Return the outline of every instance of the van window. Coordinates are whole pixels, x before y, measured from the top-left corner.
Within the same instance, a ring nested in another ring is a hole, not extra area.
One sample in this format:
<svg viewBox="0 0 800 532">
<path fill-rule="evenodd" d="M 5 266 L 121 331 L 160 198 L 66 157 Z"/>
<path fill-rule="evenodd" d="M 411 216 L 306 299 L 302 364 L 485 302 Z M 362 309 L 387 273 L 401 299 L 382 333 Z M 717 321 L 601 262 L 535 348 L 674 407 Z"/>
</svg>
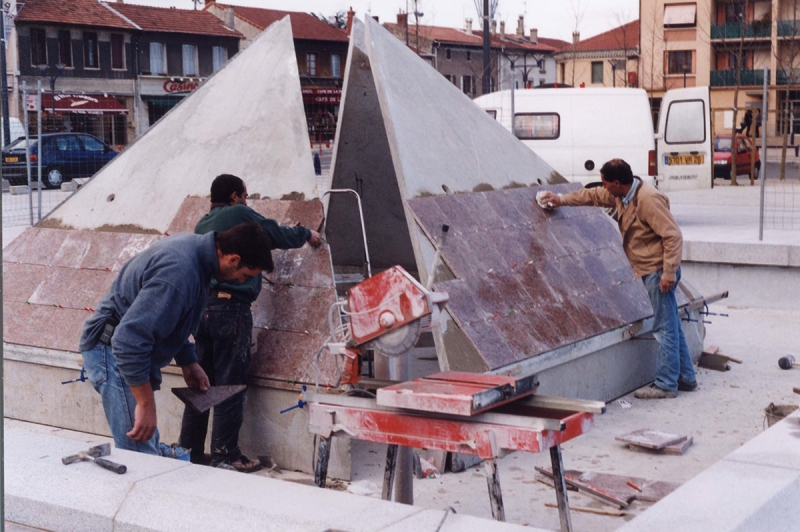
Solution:
<svg viewBox="0 0 800 532">
<path fill-rule="evenodd" d="M 701 100 L 684 100 L 671 102 L 667 111 L 667 116 L 664 137 L 667 144 L 690 143 L 702 143 L 706 141 L 705 112 L 705 103 Z"/>
<path fill-rule="evenodd" d="M 556 113 L 521 113 L 514 116 L 514 133 L 516 137 L 523 140 L 534 139 L 542 140 L 545 139 L 557 139 L 560 135 L 560 116 Z"/>
</svg>

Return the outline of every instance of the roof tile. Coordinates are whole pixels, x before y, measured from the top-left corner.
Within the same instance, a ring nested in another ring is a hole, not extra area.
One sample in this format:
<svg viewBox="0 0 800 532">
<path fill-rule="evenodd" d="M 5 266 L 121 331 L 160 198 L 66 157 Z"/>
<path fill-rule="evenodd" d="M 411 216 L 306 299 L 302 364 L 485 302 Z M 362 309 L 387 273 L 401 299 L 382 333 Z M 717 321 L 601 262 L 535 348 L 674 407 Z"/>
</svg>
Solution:
<svg viewBox="0 0 800 532">
<path fill-rule="evenodd" d="M 165 8 L 123 3 L 112 3 L 110 7 L 132 21 L 145 31 L 207 35 L 244 38 L 244 36 L 237 31 L 226 28 L 221 20 L 208 11 L 200 10 L 188 10 L 173 8 Z"/>
<path fill-rule="evenodd" d="M 216 3 L 219 8 L 233 7 L 235 16 L 262 30 L 266 29 L 273 23 L 290 14 L 292 32 L 295 39 L 348 42 L 348 37 L 345 31 L 332 26 L 307 13 L 250 7 L 229 5 Z M 209 2 L 207 6 L 213 3 Z"/>
<path fill-rule="evenodd" d="M 636 48 L 639 44 L 639 19 L 631 22 L 595 36 L 579 42 L 575 49 L 577 51 L 590 51 L 632 49 Z M 566 47 L 571 49 L 571 44 Z"/>
<path fill-rule="evenodd" d="M 115 14 L 105 6 L 95 0 L 26 0 L 22 6 L 16 18 L 19 22 L 50 23 L 128 29 L 132 30 L 136 28 L 122 18 Z"/>
<path fill-rule="evenodd" d="M 461 29 L 424 25 L 420 25 L 418 29 L 420 37 L 426 40 L 455 44 L 476 46 L 480 47 L 483 43 L 483 31 L 473 31 L 469 33 Z M 506 34 L 504 39 L 499 33 L 491 34 L 490 42 L 492 47 L 514 48 L 537 52 L 555 52 L 559 49 L 546 41 L 556 41 L 552 39 L 544 39 L 540 38 L 538 44 L 531 43 L 528 37 L 519 38 L 514 34 Z M 397 35 L 404 31 L 404 27 L 394 23 L 385 23 L 384 25 L 388 30 Z M 417 29 L 416 25 L 409 25 L 410 41 L 416 36 Z"/>
</svg>

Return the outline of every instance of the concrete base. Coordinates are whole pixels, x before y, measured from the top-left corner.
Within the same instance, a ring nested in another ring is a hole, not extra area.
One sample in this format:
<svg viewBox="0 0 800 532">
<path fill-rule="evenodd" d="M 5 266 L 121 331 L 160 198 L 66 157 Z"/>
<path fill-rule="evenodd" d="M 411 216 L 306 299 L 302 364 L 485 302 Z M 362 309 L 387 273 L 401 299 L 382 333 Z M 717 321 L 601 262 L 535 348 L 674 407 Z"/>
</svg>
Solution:
<svg viewBox="0 0 800 532">
<path fill-rule="evenodd" d="M 12 195 L 25 195 L 29 194 L 30 191 L 28 186 L 26 185 L 14 185 L 16 186 L 11 186 L 10 185 L 9 190 Z"/>
<path fill-rule="evenodd" d="M 99 396 L 88 382 L 78 382 L 62 385 L 62 382 L 79 378 L 79 354 L 58 351 L 28 348 L 4 344 L 4 415 L 9 418 L 105 436 L 110 434 Z M 284 469 L 313 473 L 312 456 L 314 449 L 314 437 L 307 431 L 308 421 L 306 410 L 296 409 L 281 415 L 279 411 L 297 403 L 298 392 L 255 385 L 249 388 L 245 419 L 240 438 L 240 445 L 244 454 L 252 458 L 262 455 L 269 455 Z M 156 393 L 159 429 L 162 441 L 169 444 L 178 441 L 184 405 L 169 390 L 174 387 L 185 387 L 178 368 L 166 368 L 161 391 Z M 329 464 L 329 477 L 349 480 L 351 472 L 349 439 L 335 438 Z"/>
<path fill-rule="evenodd" d="M 400 504 L 251 475 L 194 465 L 186 462 L 114 449 L 109 459 L 127 465 L 128 471 L 123 475 L 116 475 L 88 462 L 62 466 L 60 458 L 99 443 L 103 439 L 5 420 L 4 491 L 4 518 L 9 521 L 46 530 L 81 532 L 125 531 L 130 532 L 192 530 L 236 532 L 257 530 L 283 532 L 317 530 L 384 531 L 503 532 L 541 530 Z"/>
</svg>

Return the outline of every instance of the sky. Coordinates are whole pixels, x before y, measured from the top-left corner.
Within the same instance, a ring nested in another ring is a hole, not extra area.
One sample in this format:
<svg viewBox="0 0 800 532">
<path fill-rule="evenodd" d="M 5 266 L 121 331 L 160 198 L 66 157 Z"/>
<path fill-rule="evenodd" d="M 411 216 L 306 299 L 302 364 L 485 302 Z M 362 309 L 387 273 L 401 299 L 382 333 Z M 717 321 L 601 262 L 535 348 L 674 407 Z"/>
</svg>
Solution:
<svg viewBox="0 0 800 532">
<path fill-rule="evenodd" d="M 639 0 L 499 0 L 495 19 L 505 21 L 508 34 L 516 30 L 518 15 L 525 15 L 525 33 L 531 28 L 538 28 L 540 37 L 556 38 L 571 42 L 573 30 L 577 27 L 583 40 L 638 18 Z M 405 11 L 407 0 L 223 0 L 219 3 L 296 11 L 312 12 L 328 16 L 340 11 L 347 11 L 351 5 L 360 18 L 366 13 L 378 16 L 381 22 L 394 21 L 399 10 Z M 463 28 L 466 18 L 473 18 L 473 28 L 479 29 L 478 16 L 474 0 L 418 0 L 417 10 L 423 14 L 420 18 L 420 24 Z M 193 0 L 124 0 L 129 3 L 192 9 L 194 5 Z M 408 0 L 408 11 L 414 13 L 414 0 Z M 413 14 L 409 22 L 414 23 Z"/>
</svg>

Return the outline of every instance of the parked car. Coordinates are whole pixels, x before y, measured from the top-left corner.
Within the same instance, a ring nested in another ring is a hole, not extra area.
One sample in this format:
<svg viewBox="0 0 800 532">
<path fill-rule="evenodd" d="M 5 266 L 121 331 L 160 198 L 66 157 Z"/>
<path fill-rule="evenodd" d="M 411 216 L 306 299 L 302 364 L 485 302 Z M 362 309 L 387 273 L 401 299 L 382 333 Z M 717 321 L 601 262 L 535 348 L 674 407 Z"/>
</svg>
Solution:
<svg viewBox="0 0 800 532">
<path fill-rule="evenodd" d="M 56 133 L 42 135 L 43 151 L 41 160 L 43 184 L 46 188 L 58 188 L 63 182 L 78 178 L 91 177 L 119 153 L 95 137 L 87 134 L 79 133 Z M 33 181 L 37 180 L 37 171 L 39 151 L 38 140 L 21 138 L 9 144 L 2 152 L 2 176 L 12 185 L 27 184 L 26 153 L 26 142 L 30 144 L 31 176 Z"/>
<path fill-rule="evenodd" d="M 742 135 L 736 135 L 737 154 L 736 157 L 737 175 L 745 175 L 750 176 L 752 159 L 755 158 L 755 173 L 754 178 L 757 179 L 761 165 L 760 156 L 758 151 L 749 137 Z M 718 178 L 730 179 L 731 167 L 731 135 L 720 135 L 715 137 L 714 148 L 714 177 Z"/>
</svg>

